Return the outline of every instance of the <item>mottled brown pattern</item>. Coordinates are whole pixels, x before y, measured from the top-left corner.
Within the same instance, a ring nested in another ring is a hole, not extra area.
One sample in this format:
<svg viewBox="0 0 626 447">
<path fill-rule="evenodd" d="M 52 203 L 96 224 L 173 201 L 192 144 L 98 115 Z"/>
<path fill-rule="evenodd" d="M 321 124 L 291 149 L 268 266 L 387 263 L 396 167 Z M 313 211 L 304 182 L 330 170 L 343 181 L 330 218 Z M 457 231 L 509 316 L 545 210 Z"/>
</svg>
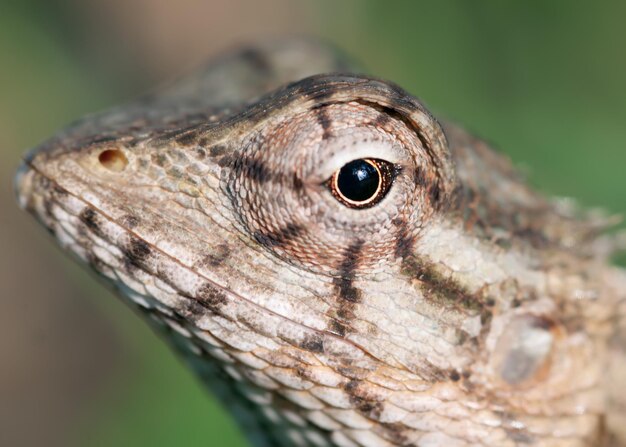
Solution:
<svg viewBox="0 0 626 447">
<path fill-rule="evenodd" d="M 157 95 L 78 121 L 27 155 L 16 181 L 19 204 L 52 232 L 57 241 L 113 285 L 178 350 L 204 383 L 230 408 L 253 444 L 260 446 L 574 446 L 623 445 L 625 408 L 626 273 L 610 264 L 612 240 L 604 232 L 608 221 L 556 202 L 531 189 L 506 158 L 455 125 L 438 122 L 417 99 L 391 82 L 350 73 L 334 51 L 313 42 L 293 40 L 253 46 L 221 59 Z M 388 163 L 388 191 L 369 206 L 349 207 L 331 191 L 329 179 L 347 163 L 362 158 Z M 109 170 L 99 157 L 105 151 L 119 151 L 126 161 Z"/>
</svg>

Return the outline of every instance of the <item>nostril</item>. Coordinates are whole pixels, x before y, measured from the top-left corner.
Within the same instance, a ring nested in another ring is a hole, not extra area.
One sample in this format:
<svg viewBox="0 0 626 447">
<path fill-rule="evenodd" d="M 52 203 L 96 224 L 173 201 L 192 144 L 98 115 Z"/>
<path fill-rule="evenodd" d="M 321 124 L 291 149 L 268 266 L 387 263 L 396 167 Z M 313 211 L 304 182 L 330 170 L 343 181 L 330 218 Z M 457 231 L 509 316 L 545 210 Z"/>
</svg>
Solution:
<svg viewBox="0 0 626 447">
<path fill-rule="evenodd" d="M 128 160 L 122 151 L 118 149 L 107 149 L 99 154 L 98 159 L 101 165 L 110 171 L 119 172 L 123 171 L 128 164 Z"/>
</svg>

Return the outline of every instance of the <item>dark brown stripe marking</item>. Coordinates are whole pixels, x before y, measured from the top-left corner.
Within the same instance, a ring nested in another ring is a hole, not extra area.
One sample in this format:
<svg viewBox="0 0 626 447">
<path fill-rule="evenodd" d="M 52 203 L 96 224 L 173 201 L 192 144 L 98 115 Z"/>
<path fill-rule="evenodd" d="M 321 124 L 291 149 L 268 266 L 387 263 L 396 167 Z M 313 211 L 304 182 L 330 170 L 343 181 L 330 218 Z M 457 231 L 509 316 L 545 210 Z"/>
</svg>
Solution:
<svg viewBox="0 0 626 447">
<path fill-rule="evenodd" d="M 304 339 L 300 345 L 301 348 L 311 352 L 318 353 L 322 353 L 324 350 L 324 345 L 322 337 L 316 334 L 311 334 L 309 335 L 305 335 Z"/>
<path fill-rule="evenodd" d="M 316 110 L 316 118 L 322 129 L 323 130 L 322 139 L 326 140 L 332 136 L 330 129 L 331 123 L 332 121 L 328 114 L 327 108 L 321 107 Z"/>
<path fill-rule="evenodd" d="M 439 180 L 437 180 L 432 183 L 428 189 L 428 196 L 433 207 L 438 208 L 440 203 L 441 193 L 441 188 L 439 182 Z"/>
<path fill-rule="evenodd" d="M 231 251 L 228 245 L 223 243 L 212 248 L 210 253 L 205 256 L 200 264 L 207 266 L 212 267 L 218 267 L 231 255 Z"/>
<path fill-rule="evenodd" d="M 286 227 L 277 229 L 270 232 L 264 233 L 260 231 L 255 231 L 254 238 L 260 243 L 267 247 L 281 247 L 287 245 L 292 240 L 296 238 L 304 232 L 304 227 L 290 222 Z"/>
<path fill-rule="evenodd" d="M 338 267 L 338 276 L 333 279 L 333 283 L 338 297 L 338 307 L 336 311 L 336 318 L 332 320 L 330 325 L 329 330 L 338 335 L 343 336 L 351 330 L 350 323 L 355 317 L 354 311 L 354 307 L 361 299 L 361 291 L 353 285 L 356 270 L 359 263 L 364 242 L 360 240 L 357 240 L 345 249 L 343 260 Z"/>
<path fill-rule="evenodd" d="M 422 188 L 428 188 L 429 184 L 427 179 L 425 169 L 421 166 L 416 166 L 414 170 L 414 177 L 416 185 Z"/>
<path fill-rule="evenodd" d="M 341 337 L 343 337 L 349 332 L 350 328 L 350 326 L 343 322 L 335 319 L 333 319 L 330 323 L 328 329 L 331 332 Z"/>
<path fill-rule="evenodd" d="M 396 223 L 398 231 L 396 239 L 395 256 L 402 259 L 401 272 L 405 275 L 411 277 L 428 284 L 422 290 L 426 298 L 442 302 L 447 305 L 459 306 L 465 309 L 483 311 L 487 320 L 489 311 L 483 308 L 487 307 L 479 297 L 468 292 L 465 287 L 452 278 L 443 276 L 435 267 L 433 263 L 427 260 L 420 259 L 412 252 L 417 238 L 410 233 L 407 222 L 399 219 Z"/>
<path fill-rule="evenodd" d="M 382 412 L 384 409 L 384 403 L 375 399 L 371 396 L 368 396 L 367 391 L 361 388 L 362 381 L 358 380 L 351 380 L 344 385 L 344 389 L 348 395 L 349 400 L 356 410 L 367 417 L 375 420 L 379 420 Z"/>
<path fill-rule="evenodd" d="M 196 143 L 198 136 L 196 132 L 188 132 L 176 137 L 176 142 L 182 146 L 186 147 L 194 145 Z"/>
<path fill-rule="evenodd" d="M 102 238 L 103 234 L 99 224 L 97 220 L 98 218 L 96 213 L 91 207 L 85 207 L 79 215 L 79 219 L 91 232 L 97 236 Z"/>
<path fill-rule="evenodd" d="M 263 161 L 255 158 L 246 157 L 242 157 L 235 161 L 235 170 L 239 172 L 254 181 L 262 185 L 270 181 L 274 181 L 277 177 Z"/>
<path fill-rule="evenodd" d="M 139 238 L 133 237 L 132 238 L 129 245 L 123 249 L 125 267 L 129 270 L 133 268 L 143 268 L 146 260 L 151 254 L 151 248 L 146 242 Z"/>
<path fill-rule="evenodd" d="M 196 295 L 201 304 L 205 306 L 210 310 L 215 313 L 219 313 L 220 308 L 228 303 L 225 293 L 217 288 L 212 284 L 208 282 L 201 286 Z"/>
<path fill-rule="evenodd" d="M 211 146 L 209 150 L 210 155 L 214 157 L 217 157 L 222 155 L 226 153 L 228 148 L 224 145 L 219 144 L 212 146 Z"/>
<path fill-rule="evenodd" d="M 383 128 L 390 120 L 391 118 L 389 114 L 382 112 L 371 122 L 372 126 L 379 128 Z"/>
<path fill-rule="evenodd" d="M 335 278 L 333 281 L 340 297 L 344 300 L 354 303 L 358 302 L 360 299 L 360 291 L 353 286 L 354 274 L 360 260 L 361 251 L 365 242 L 357 240 L 346 249 L 343 260 L 339 266 L 339 277 Z"/>
<path fill-rule="evenodd" d="M 456 382 L 460 380 L 461 377 L 458 371 L 454 370 L 452 370 L 449 372 L 449 376 L 451 380 Z"/>
<path fill-rule="evenodd" d="M 212 284 L 208 282 L 199 288 L 195 296 L 188 295 L 184 293 L 180 293 L 187 300 L 182 301 L 180 306 L 175 309 L 175 315 L 177 315 L 183 320 L 195 324 L 203 317 L 209 314 L 217 315 L 228 318 L 221 312 L 221 308 L 228 303 L 226 295 Z"/>
<path fill-rule="evenodd" d="M 382 434 L 385 438 L 389 440 L 396 445 L 405 446 L 411 445 L 409 439 L 405 434 L 406 428 L 405 424 L 400 423 L 381 423 L 381 426 L 384 430 Z"/>
<path fill-rule="evenodd" d="M 293 85 L 296 87 L 294 94 L 289 99 L 293 100 L 298 98 L 297 94 L 304 95 L 306 98 L 320 102 L 327 101 L 340 92 L 345 88 L 345 85 L 337 84 L 329 82 L 320 83 L 320 80 L 318 76 L 312 76 L 314 77 L 306 78 Z"/>
<path fill-rule="evenodd" d="M 182 307 L 176 310 L 176 314 L 181 316 L 181 320 L 190 322 L 194 324 L 198 322 L 199 319 L 206 315 L 207 311 L 207 306 L 200 302 L 196 299 L 190 297 L 186 297 L 188 298 L 182 302 Z"/>
<path fill-rule="evenodd" d="M 234 158 L 232 154 L 229 153 L 222 156 L 217 160 L 217 164 L 221 167 L 228 167 L 232 165 L 233 165 Z"/>
<path fill-rule="evenodd" d="M 204 147 L 203 147 L 199 145 L 195 147 L 195 154 L 196 158 L 201 160 L 207 157 L 207 152 Z"/>
<path fill-rule="evenodd" d="M 294 173 L 293 176 L 292 182 L 293 186 L 296 191 L 300 191 L 303 189 L 304 185 L 303 181 L 298 177 L 297 173 Z"/>
<path fill-rule="evenodd" d="M 295 191 L 302 189 L 304 185 L 301 179 L 294 173 L 288 173 L 281 171 L 273 171 L 262 159 L 244 155 L 237 156 L 236 154 L 227 153 L 218 160 L 218 165 L 223 167 L 231 165 L 235 172 L 261 185 L 271 182 L 287 187 L 293 187 Z"/>
</svg>

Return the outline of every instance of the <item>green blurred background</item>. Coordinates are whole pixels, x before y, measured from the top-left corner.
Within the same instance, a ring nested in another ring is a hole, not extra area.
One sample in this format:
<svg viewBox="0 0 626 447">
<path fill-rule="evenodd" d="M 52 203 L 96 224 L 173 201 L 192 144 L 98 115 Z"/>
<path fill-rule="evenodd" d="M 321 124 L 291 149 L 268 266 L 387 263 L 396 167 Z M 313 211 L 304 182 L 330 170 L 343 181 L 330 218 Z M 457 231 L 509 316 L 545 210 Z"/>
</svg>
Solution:
<svg viewBox="0 0 626 447">
<path fill-rule="evenodd" d="M 355 55 L 372 73 L 395 81 L 423 99 L 438 115 L 456 120 L 504 150 L 527 172 L 532 183 L 548 193 L 575 197 L 587 205 L 599 205 L 614 213 L 626 214 L 626 26 L 626 2 L 524 1 L 341 1 L 243 0 L 216 2 L 197 0 L 74 0 L 0 2 L 0 340 L 0 446 L 243 446 L 245 442 L 230 419 L 137 317 L 95 282 L 89 274 L 64 258 L 38 226 L 15 208 L 10 181 L 21 154 L 76 117 L 129 99 L 179 74 L 228 47 L 265 36 L 303 33 L 322 36 Z"/>
</svg>

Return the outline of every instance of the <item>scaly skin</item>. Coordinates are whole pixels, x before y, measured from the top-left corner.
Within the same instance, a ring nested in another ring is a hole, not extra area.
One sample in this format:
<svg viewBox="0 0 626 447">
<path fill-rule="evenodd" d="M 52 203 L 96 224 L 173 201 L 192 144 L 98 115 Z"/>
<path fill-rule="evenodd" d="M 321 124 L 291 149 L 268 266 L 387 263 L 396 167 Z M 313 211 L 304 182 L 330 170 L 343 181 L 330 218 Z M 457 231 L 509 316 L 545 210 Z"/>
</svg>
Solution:
<svg viewBox="0 0 626 447">
<path fill-rule="evenodd" d="M 524 183 L 507 159 L 458 127 L 436 121 L 418 100 L 391 83 L 355 74 L 318 74 L 351 70 L 331 50 L 309 42 L 291 41 L 254 47 L 224 58 L 158 95 L 82 120 L 31 152 L 15 179 L 19 204 L 39 219 L 61 245 L 107 280 L 171 342 L 205 383 L 230 408 L 254 446 L 392 446 L 549 446 L 618 445 L 624 441 L 624 310 L 626 274 L 608 263 L 614 242 L 602 233 L 608 222 L 537 194 Z M 345 164 L 359 158 L 378 159 L 394 164 L 393 183 L 384 199 L 370 208 L 352 209 L 332 195 L 328 179 Z"/>
</svg>

